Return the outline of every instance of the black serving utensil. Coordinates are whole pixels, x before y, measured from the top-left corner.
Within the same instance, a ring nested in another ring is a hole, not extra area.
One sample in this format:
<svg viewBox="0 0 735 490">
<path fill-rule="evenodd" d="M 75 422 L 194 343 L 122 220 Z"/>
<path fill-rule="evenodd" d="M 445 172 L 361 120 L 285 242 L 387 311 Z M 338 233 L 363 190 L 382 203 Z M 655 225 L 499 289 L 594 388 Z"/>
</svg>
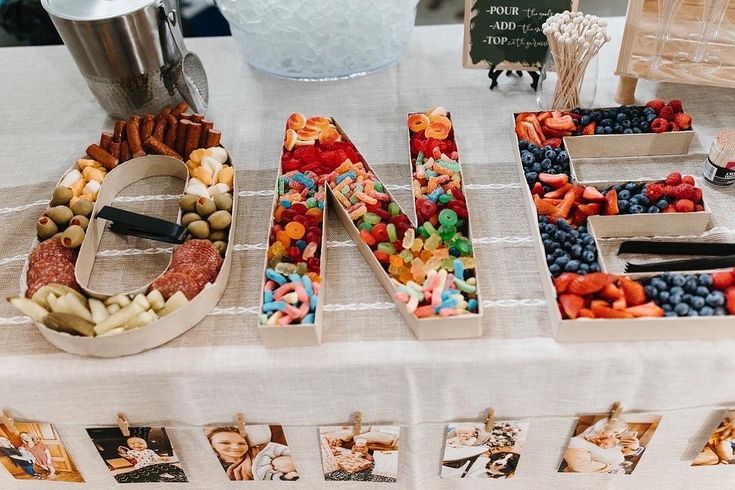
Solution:
<svg viewBox="0 0 735 490">
<path fill-rule="evenodd" d="M 169 243 L 180 244 L 185 241 L 189 233 L 187 229 L 180 224 L 109 206 L 105 206 L 96 214 L 96 218 L 101 218 L 112 222 L 110 226 L 110 230 L 116 233 L 144 238 Z"/>
</svg>

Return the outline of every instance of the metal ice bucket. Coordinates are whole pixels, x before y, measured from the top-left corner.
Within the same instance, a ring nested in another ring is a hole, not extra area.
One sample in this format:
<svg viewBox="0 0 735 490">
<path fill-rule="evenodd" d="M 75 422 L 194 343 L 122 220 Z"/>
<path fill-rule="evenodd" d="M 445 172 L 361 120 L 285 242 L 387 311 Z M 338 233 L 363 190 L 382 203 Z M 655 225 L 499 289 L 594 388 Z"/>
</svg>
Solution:
<svg viewBox="0 0 735 490">
<path fill-rule="evenodd" d="M 185 49 L 180 23 L 177 0 L 41 0 L 91 90 L 104 110 L 113 117 L 125 118 L 134 113 L 156 113 L 164 106 L 177 104 L 183 98 L 196 112 L 205 113 L 208 100 L 208 89 L 206 75 L 198 57 Z"/>
</svg>

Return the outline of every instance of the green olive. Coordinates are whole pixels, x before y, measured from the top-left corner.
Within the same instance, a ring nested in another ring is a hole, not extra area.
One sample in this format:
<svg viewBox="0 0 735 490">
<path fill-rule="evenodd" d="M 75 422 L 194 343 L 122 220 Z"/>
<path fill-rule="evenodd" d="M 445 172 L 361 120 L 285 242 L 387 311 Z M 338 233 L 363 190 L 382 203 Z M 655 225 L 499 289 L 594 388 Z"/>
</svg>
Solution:
<svg viewBox="0 0 735 490">
<path fill-rule="evenodd" d="M 196 238 L 201 239 L 208 238 L 210 231 L 208 222 L 203 220 L 198 220 L 190 223 L 187 227 L 192 236 Z"/>
<path fill-rule="evenodd" d="M 52 198 L 50 205 L 53 206 L 63 205 L 67 205 L 74 196 L 74 192 L 69 187 L 60 186 L 55 189 L 53 193 Z"/>
<path fill-rule="evenodd" d="M 201 197 L 197 200 L 196 207 L 196 212 L 204 218 L 215 212 L 217 208 L 214 201 L 209 198 Z"/>
<path fill-rule="evenodd" d="M 186 212 L 195 212 L 198 196 L 190 194 L 186 194 L 181 197 L 179 201 L 179 205 L 182 210 Z"/>
<path fill-rule="evenodd" d="M 76 215 L 70 220 L 70 225 L 77 225 L 81 227 L 85 232 L 87 228 L 89 223 L 89 219 L 87 217 L 80 215 Z"/>
<path fill-rule="evenodd" d="M 71 209 L 74 215 L 79 215 L 87 217 L 91 215 L 94 205 L 91 201 L 84 199 L 80 199 L 74 203 L 71 207 Z"/>
<path fill-rule="evenodd" d="M 217 240 L 219 241 L 214 241 L 212 244 L 216 250 L 220 253 L 220 255 L 224 256 L 226 251 L 227 245 L 226 241 L 221 241 Z"/>
<path fill-rule="evenodd" d="M 231 215 L 228 211 L 220 210 L 210 215 L 207 219 L 210 225 L 213 230 L 223 230 L 230 226 L 232 219 Z"/>
<path fill-rule="evenodd" d="M 63 232 L 57 232 L 56 234 L 51 237 L 51 238 L 61 240 L 62 236 L 63 236 Z"/>
<path fill-rule="evenodd" d="M 186 227 L 187 226 L 191 223 L 202 219 L 197 213 L 193 212 L 188 212 L 182 216 L 181 220 L 181 224 Z"/>
<path fill-rule="evenodd" d="M 66 226 L 74 215 L 71 209 L 66 206 L 60 205 L 52 208 L 47 211 L 47 216 L 53 220 L 57 225 L 62 226 Z"/>
<path fill-rule="evenodd" d="M 228 239 L 228 234 L 226 231 L 220 230 L 215 230 L 210 232 L 209 239 L 214 242 L 217 241 L 227 241 Z"/>
<path fill-rule="evenodd" d="M 36 226 L 37 234 L 40 241 L 48 239 L 55 235 L 58 231 L 57 225 L 49 217 L 45 216 L 41 216 L 37 221 Z"/>
<path fill-rule="evenodd" d="M 218 210 L 232 211 L 233 201 L 232 196 L 228 193 L 217 194 L 214 198 L 214 202 Z"/>
<path fill-rule="evenodd" d="M 71 225 L 64 231 L 62 235 L 61 242 L 64 247 L 72 249 L 79 247 L 84 239 L 85 234 L 84 230 L 81 226 L 77 225 Z"/>
</svg>

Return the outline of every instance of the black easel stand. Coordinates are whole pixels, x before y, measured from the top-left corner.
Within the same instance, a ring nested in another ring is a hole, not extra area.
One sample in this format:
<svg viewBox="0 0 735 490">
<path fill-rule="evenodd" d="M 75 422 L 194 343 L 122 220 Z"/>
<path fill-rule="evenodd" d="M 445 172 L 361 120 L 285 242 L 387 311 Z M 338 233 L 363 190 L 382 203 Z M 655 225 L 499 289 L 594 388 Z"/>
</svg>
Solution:
<svg viewBox="0 0 735 490">
<path fill-rule="evenodd" d="M 496 70 L 494 65 L 492 65 L 488 74 L 488 76 L 491 80 L 490 90 L 493 90 L 498 84 L 498 79 L 500 75 L 505 71 L 503 70 Z M 527 72 L 532 79 L 532 83 L 530 85 L 533 91 L 536 91 L 539 83 L 540 73 L 536 71 Z M 505 70 L 506 76 L 513 76 L 513 70 Z M 515 74 L 520 77 L 522 77 L 524 73 L 523 71 L 515 71 Z"/>
</svg>

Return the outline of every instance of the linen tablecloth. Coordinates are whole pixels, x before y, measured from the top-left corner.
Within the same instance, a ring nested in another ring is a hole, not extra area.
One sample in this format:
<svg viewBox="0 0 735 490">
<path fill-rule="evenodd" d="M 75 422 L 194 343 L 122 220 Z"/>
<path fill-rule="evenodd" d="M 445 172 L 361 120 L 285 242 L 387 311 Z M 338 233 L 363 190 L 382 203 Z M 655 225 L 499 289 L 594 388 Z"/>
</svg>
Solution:
<svg viewBox="0 0 735 490">
<path fill-rule="evenodd" d="M 511 488 L 731 488 L 735 475 L 730 467 L 690 468 L 689 464 L 719 421 L 721 409 L 735 402 L 735 341 L 637 342 L 558 344 L 553 340 L 530 231 L 513 151 L 511 112 L 537 108 L 528 79 L 500 77 L 500 86 L 491 93 L 486 72 L 461 69 L 462 27 L 456 26 L 416 28 L 406 57 L 396 66 L 365 78 L 326 83 L 303 83 L 271 78 L 245 66 L 231 38 L 189 39 L 186 44 L 201 56 L 209 76 L 211 96 L 209 118 L 215 121 L 239 171 L 241 190 L 236 248 L 229 288 L 216 310 L 197 327 L 166 345 L 141 355 L 107 360 L 81 358 L 58 351 L 7 304 L 0 304 L 0 403 L 19 418 L 53 422 L 86 480 L 95 488 L 110 488 L 114 483 L 83 428 L 114 423 L 119 410 L 134 424 L 166 424 L 193 488 L 235 488 L 225 478 L 199 426 L 232 420 L 241 411 L 250 423 L 283 423 L 302 479 L 288 488 L 343 487 L 323 483 L 316 426 L 347 423 L 352 412 L 362 410 L 363 423 L 394 423 L 402 426 L 399 487 L 422 489 L 479 488 L 500 483 L 443 480 L 439 478 L 445 423 L 457 420 L 484 420 L 484 410 L 493 406 L 499 419 L 526 419 L 532 424 L 515 478 L 504 484 Z M 452 112 L 465 176 L 485 311 L 483 338 L 469 340 L 418 342 L 336 219 L 330 220 L 323 346 L 280 349 L 266 348 L 259 342 L 256 317 L 269 212 L 286 117 L 292 112 L 333 115 L 405 206 L 411 203 L 405 115 L 441 104 Z M 0 132 L 0 227 L 0 286 L 5 296 L 17 294 L 19 275 L 34 236 L 34 220 L 41 213 L 59 176 L 111 123 L 93 99 L 64 47 L 0 49 L 2 76 Z M 556 470 L 578 413 L 606 410 L 617 399 L 627 410 L 663 413 L 663 421 L 633 476 L 558 474 Z M 735 125 L 735 90 L 640 82 L 638 98 L 682 98 L 698 132 L 688 157 L 599 162 L 577 170 L 588 179 L 659 177 L 674 169 L 697 175 L 714 132 Z M 160 244 L 105 235 L 98 263 L 100 284 L 119 289 L 156 275 L 166 264 L 168 250 Z M 171 216 L 180 185 L 164 180 L 143 183 L 125 192 L 120 205 Z M 624 22 L 616 18 L 610 23 L 614 41 L 601 52 L 597 105 L 611 105 L 617 79 L 613 74 Z M 735 228 L 734 190 L 705 188 L 705 196 L 716 214 L 714 233 L 728 238 Z M 23 487 L 0 471 L 0 487 Z"/>
</svg>

